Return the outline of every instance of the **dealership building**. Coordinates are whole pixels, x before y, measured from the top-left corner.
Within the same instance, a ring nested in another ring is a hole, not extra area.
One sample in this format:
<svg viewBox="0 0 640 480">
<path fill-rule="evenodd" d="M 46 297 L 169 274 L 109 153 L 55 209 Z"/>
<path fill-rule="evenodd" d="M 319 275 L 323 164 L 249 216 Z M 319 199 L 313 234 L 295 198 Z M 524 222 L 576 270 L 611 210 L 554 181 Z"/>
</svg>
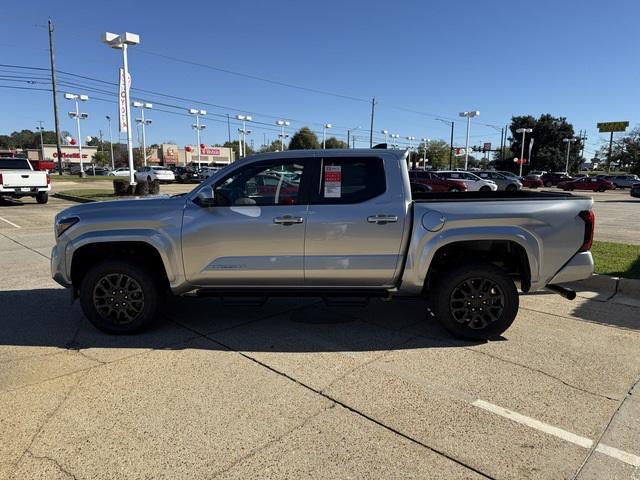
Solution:
<svg viewBox="0 0 640 480">
<path fill-rule="evenodd" d="M 181 149 L 177 144 L 161 144 L 158 148 L 148 148 L 148 154 L 147 163 L 151 165 L 181 166 L 186 165 L 198 165 L 198 153 L 196 147 L 187 146 Z M 203 145 L 200 149 L 200 161 L 202 166 L 224 166 L 236 160 L 233 149 L 225 147 L 211 147 Z M 42 149 L 26 149 L 27 157 L 31 160 L 41 160 L 44 152 L 44 160 L 58 161 L 57 146 L 53 144 L 45 144 Z M 80 164 L 79 146 L 75 145 L 61 145 L 62 161 L 65 166 Z M 100 148 L 96 146 L 82 146 L 82 153 L 83 163 L 89 164 L 93 162 L 93 158 Z M 126 158 L 126 144 L 114 144 L 116 164 L 123 164 L 122 160 Z M 110 157 L 109 148 L 105 149 L 106 158 Z M 134 148 L 135 152 L 139 148 Z"/>
</svg>

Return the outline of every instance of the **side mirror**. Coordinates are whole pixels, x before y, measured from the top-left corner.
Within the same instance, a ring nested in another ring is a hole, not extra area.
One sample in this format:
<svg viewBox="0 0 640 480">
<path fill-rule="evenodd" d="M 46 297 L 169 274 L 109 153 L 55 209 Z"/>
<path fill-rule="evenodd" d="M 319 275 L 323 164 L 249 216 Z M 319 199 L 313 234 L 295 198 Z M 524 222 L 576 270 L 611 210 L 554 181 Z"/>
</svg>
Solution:
<svg viewBox="0 0 640 480">
<path fill-rule="evenodd" d="M 215 199 L 214 190 L 212 186 L 208 186 L 203 188 L 199 191 L 197 195 L 194 199 L 194 203 L 195 203 L 201 207 L 211 207 L 215 205 Z"/>
</svg>

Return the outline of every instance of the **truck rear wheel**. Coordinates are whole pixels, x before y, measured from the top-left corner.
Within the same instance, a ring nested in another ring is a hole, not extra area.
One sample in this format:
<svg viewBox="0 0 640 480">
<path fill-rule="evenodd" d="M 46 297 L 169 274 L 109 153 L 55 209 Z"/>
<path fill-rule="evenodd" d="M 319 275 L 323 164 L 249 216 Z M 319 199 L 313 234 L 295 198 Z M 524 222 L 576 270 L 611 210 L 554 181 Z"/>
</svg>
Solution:
<svg viewBox="0 0 640 480">
<path fill-rule="evenodd" d="M 138 332 L 148 325 L 156 316 L 160 297 L 160 289 L 158 284 L 147 270 L 136 264 L 118 260 L 105 260 L 92 267 L 85 275 L 80 286 L 80 301 L 84 314 L 94 326 L 105 332 L 115 334 L 129 334 Z"/>
<path fill-rule="evenodd" d="M 36 197 L 35 197 L 38 204 L 46 204 L 48 201 L 48 192 L 41 192 L 36 194 Z"/>
<path fill-rule="evenodd" d="M 476 340 L 493 338 L 505 332 L 513 322 L 518 312 L 519 300 L 517 289 L 512 279 L 503 270 L 490 263 L 476 262 L 454 268 L 439 278 L 432 297 L 435 316 L 445 328 L 458 337 Z"/>
</svg>

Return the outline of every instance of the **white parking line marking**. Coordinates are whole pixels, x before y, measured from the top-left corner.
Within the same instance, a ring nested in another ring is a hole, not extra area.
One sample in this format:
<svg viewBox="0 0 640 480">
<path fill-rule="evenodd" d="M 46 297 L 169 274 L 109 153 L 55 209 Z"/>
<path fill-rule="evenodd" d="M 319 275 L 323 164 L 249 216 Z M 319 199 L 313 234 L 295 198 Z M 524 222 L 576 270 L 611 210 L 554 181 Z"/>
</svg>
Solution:
<svg viewBox="0 0 640 480">
<path fill-rule="evenodd" d="M 571 432 L 561 429 L 508 409 L 490 403 L 480 399 L 472 401 L 472 405 L 529 427 L 557 437 L 561 439 L 587 449 L 592 447 L 593 443 L 591 439 L 577 435 Z M 629 453 L 604 444 L 598 444 L 595 450 L 601 453 L 633 466 L 640 467 L 640 456 Z"/>
<path fill-rule="evenodd" d="M 19 229 L 22 228 L 22 227 L 2 217 L 0 217 L 0 221 L 1 220 L 14 227 Z"/>
</svg>

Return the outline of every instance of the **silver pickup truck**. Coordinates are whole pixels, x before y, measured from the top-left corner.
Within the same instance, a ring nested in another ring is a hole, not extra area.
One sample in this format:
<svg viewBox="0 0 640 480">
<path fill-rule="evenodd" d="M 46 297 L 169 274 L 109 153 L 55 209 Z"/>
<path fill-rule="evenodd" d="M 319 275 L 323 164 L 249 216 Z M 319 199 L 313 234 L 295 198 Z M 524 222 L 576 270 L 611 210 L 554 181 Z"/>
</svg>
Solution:
<svg viewBox="0 0 640 480">
<path fill-rule="evenodd" d="M 210 296 L 311 296 L 329 299 L 410 296 L 423 296 L 430 299 L 430 309 L 448 330 L 460 337 L 479 339 L 495 337 L 506 330 L 516 317 L 519 303 L 518 288 L 524 293 L 547 287 L 570 298 L 576 294 L 558 284 L 588 278 L 594 271 L 590 250 L 594 226 L 591 199 L 565 193 L 521 192 L 411 193 L 405 153 L 398 150 L 374 149 L 367 150 L 291 151 L 257 155 L 238 161 L 213 175 L 186 195 L 84 204 L 65 209 L 54 219 L 57 243 L 52 252 L 52 277 L 79 297 L 85 315 L 97 327 L 110 333 L 130 333 L 140 330 L 155 318 L 166 295 L 196 294 Z"/>
</svg>

